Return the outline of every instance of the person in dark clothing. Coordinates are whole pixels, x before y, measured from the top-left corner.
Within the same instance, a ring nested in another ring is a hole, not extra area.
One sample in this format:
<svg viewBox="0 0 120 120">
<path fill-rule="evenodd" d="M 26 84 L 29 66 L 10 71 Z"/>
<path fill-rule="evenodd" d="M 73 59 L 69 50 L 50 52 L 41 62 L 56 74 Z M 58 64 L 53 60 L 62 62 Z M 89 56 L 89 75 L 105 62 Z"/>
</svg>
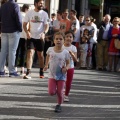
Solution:
<svg viewBox="0 0 120 120">
<path fill-rule="evenodd" d="M 8 1 L 9 0 L 1 0 L 1 5 L 2 5 Z M 0 37 L 0 52 L 1 50 L 1 35 Z M 1 33 L 1 21 L 0 23 L 0 35 Z"/>
<path fill-rule="evenodd" d="M 15 63 L 15 59 L 16 51 L 19 41 L 20 36 L 20 32 L 22 32 L 22 21 L 20 12 L 20 8 L 17 3 L 16 4 L 14 0 L 9 0 L 9 1 L 3 4 L 0 9 L 0 13 L 1 29 L 1 44 L 0 61 L 0 76 L 4 76 L 5 75 L 4 68 L 6 62 L 6 58 L 8 55 L 8 61 L 9 75 L 10 77 L 14 76 L 15 77 L 19 76 L 15 70 L 15 66 L 14 68 Z"/>
<path fill-rule="evenodd" d="M 51 20 L 49 20 L 49 29 L 45 37 L 45 41 L 44 52 L 44 57 L 46 60 L 46 56 L 47 54 L 46 53 L 49 47 L 51 47 L 53 44 L 53 38 L 54 32 L 53 27 L 54 27 L 53 23 L 56 18 L 56 14 L 54 13 L 52 13 L 51 16 Z"/>
<path fill-rule="evenodd" d="M 84 19 L 84 15 L 81 14 L 79 17 L 80 28 L 82 25 L 85 25 Z"/>
<path fill-rule="evenodd" d="M 20 39 L 17 50 L 16 54 L 16 58 L 15 62 L 16 72 L 17 70 L 18 62 L 20 67 L 21 67 L 20 74 L 23 75 L 24 75 L 24 69 L 25 63 L 26 49 L 26 43 L 27 37 L 25 32 L 24 31 L 23 29 L 20 36 Z M 21 11 L 22 21 L 24 18 L 26 13 L 29 9 L 29 5 L 27 4 L 23 4 Z"/>
</svg>

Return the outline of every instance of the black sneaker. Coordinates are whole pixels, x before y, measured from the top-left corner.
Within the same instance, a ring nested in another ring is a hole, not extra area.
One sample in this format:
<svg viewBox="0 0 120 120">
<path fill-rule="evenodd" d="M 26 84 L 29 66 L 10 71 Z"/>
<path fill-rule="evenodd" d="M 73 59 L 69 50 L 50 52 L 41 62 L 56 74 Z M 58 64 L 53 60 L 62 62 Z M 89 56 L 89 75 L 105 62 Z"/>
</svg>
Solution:
<svg viewBox="0 0 120 120">
<path fill-rule="evenodd" d="M 60 105 L 56 105 L 55 110 L 55 112 L 61 112 L 62 110 L 61 111 L 61 106 Z"/>
<path fill-rule="evenodd" d="M 41 71 L 40 71 L 39 75 L 40 73 L 40 78 L 44 78 L 44 73 L 45 72 Z"/>
</svg>

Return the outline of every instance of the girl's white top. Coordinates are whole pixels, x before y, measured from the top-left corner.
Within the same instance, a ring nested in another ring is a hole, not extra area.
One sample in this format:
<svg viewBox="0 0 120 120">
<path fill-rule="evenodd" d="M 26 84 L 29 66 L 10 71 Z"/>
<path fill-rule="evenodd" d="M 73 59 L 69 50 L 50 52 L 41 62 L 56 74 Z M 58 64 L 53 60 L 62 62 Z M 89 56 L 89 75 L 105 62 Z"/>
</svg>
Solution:
<svg viewBox="0 0 120 120">
<path fill-rule="evenodd" d="M 54 47 L 49 47 L 47 51 L 47 54 L 50 55 L 49 62 L 49 78 L 52 78 L 56 80 L 66 80 L 66 74 L 64 74 L 62 73 L 62 69 L 65 65 L 66 67 L 66 60 L 69 60 L 70 59 L 70 55 L 68 51 L 65 49 L 63 49 L 63 51 L 59 53 L 58 53 L 54 51 Z"/>
<path fill-rule="evenodd" d="M 68 47 L 67 47 L 63 45 L 63 48 L 67 50 L 69 51 L 67 52 L 71 51 L 75 53 L 76 51 L 77 53 L 77 49 L 76 46 L 72 45 Z M 74 62 L 71 55 L 70 56 L 70 68 L 74 68 Z"/>
</svg>

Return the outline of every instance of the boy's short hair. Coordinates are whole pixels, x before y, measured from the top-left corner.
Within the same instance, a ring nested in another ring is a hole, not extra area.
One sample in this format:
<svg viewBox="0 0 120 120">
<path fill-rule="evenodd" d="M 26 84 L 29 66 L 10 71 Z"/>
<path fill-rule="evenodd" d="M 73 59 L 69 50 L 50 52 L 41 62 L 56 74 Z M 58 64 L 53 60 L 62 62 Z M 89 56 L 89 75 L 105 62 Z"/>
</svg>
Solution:
<svg viewBox="0 0 120 120">
<path fill-rule="evenodd" d="M 62 11 L 58 10 L 57 13 L 58 14 L 62 15 Z"/>
<path fill-rule="evenodd" d="M 79 17 L 84 17 L 84 15 L 82 14 L 80 14 Z"/>
<path fill-rule="evenodd" d="M 64 9 L 63 13 L 69 13 L 69 9 Z"/>
<path fill-rule="evenodd" d="M 52 13 L 51 16 L 56 16 L 56 14 L 54 13 Z"/>
<path fill-rule="evenodd" d="M 22 9 L 21 7 L 22 12 L 25 12 L 25 9 L 29 9 L 29 5 L 27 4 L 23 4 Z"/>
<path fill-rule="evenodd" d="M 72 9 L 71 12 L 75 15 L 77 15 L 77 11 Z"/>
</svg>

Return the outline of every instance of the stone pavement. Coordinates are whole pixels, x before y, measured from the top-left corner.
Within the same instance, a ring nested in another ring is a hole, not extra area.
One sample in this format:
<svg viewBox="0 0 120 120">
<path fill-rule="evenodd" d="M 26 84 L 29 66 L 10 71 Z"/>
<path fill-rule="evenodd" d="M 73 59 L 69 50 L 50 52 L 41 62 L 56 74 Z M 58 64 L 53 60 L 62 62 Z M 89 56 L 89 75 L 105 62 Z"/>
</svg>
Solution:
<svg viewBox="0 0 120 120">
<path fill-rule="evenodd" d="M 47 78 L 43 79 L 39 79 L 38 76 L 38 68 L 34 68 L 32 74 L 33 78 L 31 80 L 27 80 L 20 78 L 10 78 L 8 77 L 0 78 L 0 119 L 3 120 L 11 119 L 12 120 L 19 120 L 17 119 L 26 120 L 79 120 L 120 120 L 120 73 L 118 73 L 100 72 L 92 70 L 75 70 L 75 73 L 71 91 L 69 96 L 70 100 L 70 102 L 63 103 L 62 108 L 62 112 L 60 113 L 55 113 L 54 110 L 56 103 L 56 96 L 50 96 L 48 95 Z M 47 76 L 47 71 L 45 74 L 46 78 Z"/>
</svg>

